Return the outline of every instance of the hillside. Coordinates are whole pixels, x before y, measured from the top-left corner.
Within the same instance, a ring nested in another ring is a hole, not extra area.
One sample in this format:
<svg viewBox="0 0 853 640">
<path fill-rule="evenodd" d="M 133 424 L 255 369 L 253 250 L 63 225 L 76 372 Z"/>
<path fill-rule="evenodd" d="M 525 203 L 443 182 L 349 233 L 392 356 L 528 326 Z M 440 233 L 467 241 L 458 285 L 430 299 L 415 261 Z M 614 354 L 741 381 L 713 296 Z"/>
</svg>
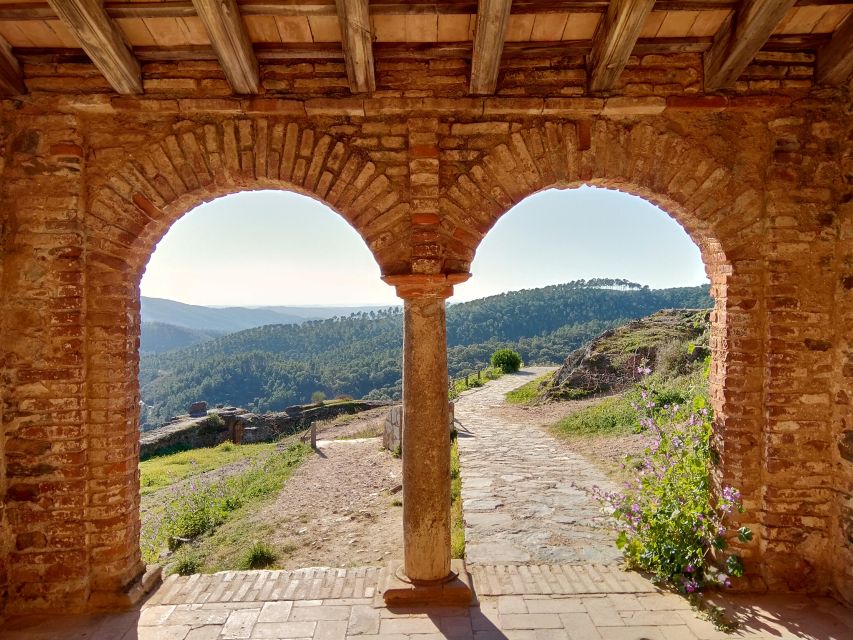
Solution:
<svg viewBox="0 0 853 640">
<path fill-rule="evenodd" d="M 217 338 L 224 334 L 220 331 L 195 329 L 159 322 L 142 322 L 140 337 L 140 353 L 160 353 L 189 346 Z"/>
<path fill-rule="evenodd" d="M 308 321 L 301 324 L 265 326 L 230 334 L 208 342 L 169 353 L 144 355 L 140 364 L 140 381 L 143 400 L 147 406 L 145 427 L 150 429 L 196 400 L 244 406 L 255 411 L 269 411 L 307 400 L 314 391 L 323 391 L 329 397 L 341 394 L 378 399 L 399 397 L 401 380 L 402 319 L 399 309 L 390 309 L 357 313 L 345 318 Z M 575 282 L 538 289 L 517 291 L 448 307 L 447 317 L 450 375 L 460 375 L 484 366 L 493 350 L 506 345 L 518 350 L 526 362 L 558 363 L 565 355 L 610 327 L 670 307 L 709 307 L 711 303 L 707 287 L 654 290 L 624 281 L 600 280 Z"/>
<path fill-rule="evenodd" d="M 155 322 L 204 331 L 216 331 L 222 333 L 234 332 L 270 324 L 297 324 L 307 320 L 331 318 L 337 316 L 346 316 L 356 312 L 375 310 L 382 307 L 376 306 L 279 306 L 255 307 L 212 307 L 187 304 L 171 300 L 142 296 L 141 301 L 141 316 L 143 324 Z"/>
<path fill-rule="evenodd" d="M 171 300 L 141 297 L 141 316 L 143 322 L 157 322 L 201 330 L 210 330 L 222 332 L 233 332 L 267 324 L 298 323 L 304 321 L 305 317 L 298 316 L 263 308 L 257 309 L 238 307 L 215 308 L 197 305 L 191 305 Z"/>
</svg>

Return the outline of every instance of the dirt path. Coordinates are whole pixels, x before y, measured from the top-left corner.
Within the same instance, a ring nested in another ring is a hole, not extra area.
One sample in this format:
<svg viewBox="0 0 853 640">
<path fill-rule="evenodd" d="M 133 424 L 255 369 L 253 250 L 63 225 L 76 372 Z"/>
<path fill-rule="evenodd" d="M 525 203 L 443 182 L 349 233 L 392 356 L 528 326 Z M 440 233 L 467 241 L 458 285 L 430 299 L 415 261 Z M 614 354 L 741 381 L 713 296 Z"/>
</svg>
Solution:
<svg viewBox="0 0 853 640">
<path fill-rule="evenodd" d="M 527 368 L 517 374 L 505 376 L 478 389 L 464 393 L 456 402 L 456 418 L 462 424 L 459 436 L 464 518 L 466 525 L 466 559 L 471 563 L 616 563 L 621 556 L 614 545 L 610 522 L 589 492 L 590 487 L 613 488 L 606 475 L 587 459 L 571 451 L 543 428 L 541 418 L 553 418 L 546 412 L 539 416 L 535 411 L 525 417 L 521 411 L 508 411 L 504 401 L 505 393 L 552 369 L 548 368 Z M 585 403 L 562 403 L 559 411 L 565 415 Z"/>
<path fill-rule="evenodd" d="M 319 566 L 340 567 L 382 565 L 402 552 L 402 509 L 394 504 L 401 494 L 393 492 L 400 486 L 402 476 L 401 461 L 381 448 L 381 438 L 365 439 L 322 442 L 319 451 L 306 461 L 288 481 L 276 500 L 260 510 L 251 520 L 258 522 L 275 522 L 275 529 L 269 542 L 289 550 L 287 557 L 277 563 L 284 569 Z"/>
</svg>

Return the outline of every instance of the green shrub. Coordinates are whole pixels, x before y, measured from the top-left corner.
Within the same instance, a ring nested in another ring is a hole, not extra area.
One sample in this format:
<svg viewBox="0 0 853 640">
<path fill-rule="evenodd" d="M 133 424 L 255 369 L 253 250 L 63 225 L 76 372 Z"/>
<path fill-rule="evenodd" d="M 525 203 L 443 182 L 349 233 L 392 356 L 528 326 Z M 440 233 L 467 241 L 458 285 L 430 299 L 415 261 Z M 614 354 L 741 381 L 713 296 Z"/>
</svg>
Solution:
<svg viewBox="0 0 853 640">
<path fill-rule="evenodd" d="M 521 366 L 522 362 L 520 355 L 516 352 L 510 349 L 499 349 L 493 353 L 490 360 L 492 366 L 498 368 L 504 373 L 513 373 L 518 371 Z"/>
<path fill-rule="evenodd" d="M 239 568 L 244 570 L 261 569 L 272 566 L 278 560 L 278 555 L 274 549 L 269 545 L 263 542 L 255 541 L 251 547 L 246 550 L 239 564 Z"/>
<path fill-rule="evenodd" d="M 322 405 L 326 399 L 326 394 L 322 391 L 314 391 L 311 396 L 311 404 L 318 404 Z"/>
<path fill-rule="evenodd" d="M 186 576 L 198 573 L 201 567 L 202 563 L 201 559 L 195 551 L 188 549 L 176 555 L 174 563 L 172 567 L 172 572 L 182 576 Z"/>
</svg>

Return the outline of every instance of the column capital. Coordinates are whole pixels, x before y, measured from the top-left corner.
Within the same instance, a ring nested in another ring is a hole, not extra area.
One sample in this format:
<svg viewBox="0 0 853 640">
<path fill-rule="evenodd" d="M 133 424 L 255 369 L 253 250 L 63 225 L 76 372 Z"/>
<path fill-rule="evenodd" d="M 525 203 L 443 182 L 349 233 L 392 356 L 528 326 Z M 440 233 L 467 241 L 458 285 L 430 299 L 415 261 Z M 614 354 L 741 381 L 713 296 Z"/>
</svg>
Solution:
<svg viewBox="0 0 853 640">
<path fill-rule="evenodd" d="M 383 281 L 390 285 L 395 287 L 397 296 L 403 299 L 424 298 L 438 298 L 445 299 L 453 296 L 453 285 L 467 281 L 470 277 L 471 273 L 452 273 L 448 274 L 405 274 L 382 276 Z"/>
</svg>

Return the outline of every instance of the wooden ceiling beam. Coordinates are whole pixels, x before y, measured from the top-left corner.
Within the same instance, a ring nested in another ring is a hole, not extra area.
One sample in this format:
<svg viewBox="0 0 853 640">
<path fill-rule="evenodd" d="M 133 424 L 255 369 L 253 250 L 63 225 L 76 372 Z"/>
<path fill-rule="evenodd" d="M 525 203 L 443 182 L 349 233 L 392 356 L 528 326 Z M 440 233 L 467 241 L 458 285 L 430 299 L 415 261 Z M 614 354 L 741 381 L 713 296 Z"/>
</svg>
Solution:
<svg viewBox="0 0 853 640">
<path fill-rule="evenodd" d="M 441 2 L 430 0 L 370 0 L 371 15 L 441 14 L 472 15 L 476 13 L 477 0 L 460 0 Z M 108 0 L 103 4 L 107 13 L 112 18 L 178 17 L 191 17 L 196 15 L 191 0 L 165 0 L 161 2 L 130 2 L 119 0 Z M 305 2 L 298 0 L 247 0 L 240 4 L 242 15 L 329 16 L 336 14 L 335 0 L 312 0 Z M 607 9 L 610 0 L 515 0 L 512 13 L 604 13 Z M 23 0 L 12 4 L 0 4 L 0 20 L 33 20 L 52 19 L 55 15 L 44 0 Z M 700 11 L 738 8 L 740 0 L 658 0 L 655 8 L 659 11 Z M 848 4 L 851 0 L 797 0 L 796 6 L 831 6 Z"/>
<path fill-rule="evenodd" d="M 139 63 L 124 40 L 121 32 L 105 12 L 102 3 L 98 0 L 48 0 L 57 16 L 69 30 L 92 61 L 105 77 L 114 90 L 121 94 L 131 94 L 142 93 L 143 89 Z"/>
<path fill-rule="evenodd" d="M 705 91 L 713 91 L 731 87 L 767 41 L 781 20 L 794 5 L 796 0 L 744 0 L 739 9 L 731 14 L 722 25 L 715 36 L 713 44 L 704 57 Z"/>
<path fill-rule="evenodd" d="M 19 62 L 12 53 L 11 48 L 7 41 L 0 35 L 0 95 L 19 95 L 27 92 L 24 82 Z"/>
<path fill-rule="evenodd" d="M 375 89 L 375 80 L 373 46 L 373 39 L 368 4 L 368 0 L 336 0 L 337 12 L 340 24 L 345 64 L 351 93 L 372 93 Z"/>
<path fill-rule="evenodd" d="M 388 60 L 471 59 L 471 42 L 374 43 L 373 50 L 375 60 Z M 334 43 L 268 43 L 255 45 L 255 55 L 261 64 L 292 60 L 344 60 L 343 50 Z M 591 52 L 592 40 L 574 40 L 570 41 L 506 42 L 504 48 L 503 58 L 583 56 Z M 164 48 L 151 46 L 141 46 L 133 49 L 137 59 L 142 62 L 216 61 L 217 57 L 211 46 L 201 45 Z M 709 37 L 659 38 L 639 38 L 633 54 L 703 53 L 710 48 L 713 39 Z M 81 49 L 55 48 L 30 48 L 12 50 L 20 62 L 38 64 L 85 63 L 88 59 Z M 814 52 L 830 42 L 829 34 L 810 34 L 806 36 L 798 35 L 775 35 L 766 44 L 762 51 Z"/>
<path fill-rule="evenodd" d="M 645 23 L 655 4 L 655 0 L 612 0 L 604 17 L 600 22 L 593 39 L 592 49 L 588 59 L 589 91 L 595 93 L 608 91 L 613 88 L 627 63 Z"/>
<path fill-rule="evenodd" d="M 492 95 L 496 89 L 500 64 L 504 46 L 507 25 L 512 6 L 512 0 L 479 0 L 474 37 L 469 92 L 474 95 Z"/>
<path fill-rule="evenodd" d="M 212 45 L 232 89 L 236 94 L 257 94 L 260 86 L 258 62 L 253 51 L 252 44 L 239 9 L 235 0 L 192 0 L 194 7 L 208 34 Z"/>
<path fill-rule="evenodd" d="M 438 14 L 449 15 L 472 15 L 476 13 L 477 4 L 476 0 L 445 2 L 411 0 L 407 2 L 399 0 L 370 0 L 370 11 L 372 15 Z M 167 0 L 160 2 L 132 2 L 107 0 L 103 6 L 111 18 L 192 17 L 196 15 L 192 0 Z M 287 1 L 247 0 L 239 5 L 243 15 L 313 16 L 330 16 L 336 14 L 335 0 Z M 551 13 L 604 13 L 609 5 L 609 0 L 514 0 L 512 14 Z M 16 2 L 12 4 L 0 4 L 0 20 L 38 20 L 51 19 L 56 16 L 45 0 Z M 740 0 L 658 0 L 655 8 L 659 11 L 704 11 L 734 9 L 739 6 Z M 796 6 L 833 6 L 849 4 L 851 0 L 797 0 Z"/>
<path fill-rule="evenodd" d="M 846 19 L 836 30 L 827 44 L 818 49 L 817 54 L 816 83 L 825 84 L 837 85 L 846 82 L 853 72 L 853 14 L 849 14 Z"/>
</svg>

